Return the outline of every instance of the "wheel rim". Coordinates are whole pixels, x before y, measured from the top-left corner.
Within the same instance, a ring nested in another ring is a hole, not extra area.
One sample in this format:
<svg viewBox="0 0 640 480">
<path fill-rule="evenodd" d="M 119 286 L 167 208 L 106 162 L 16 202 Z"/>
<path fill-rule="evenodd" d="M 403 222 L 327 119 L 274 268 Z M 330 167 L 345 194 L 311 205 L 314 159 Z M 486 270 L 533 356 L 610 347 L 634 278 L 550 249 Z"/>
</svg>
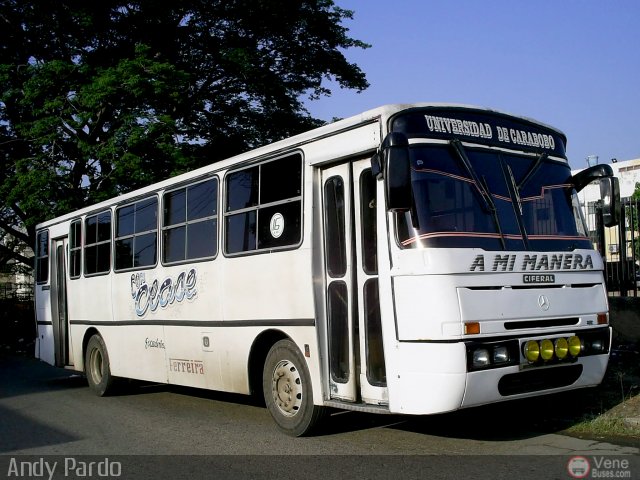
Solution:
<svg viewBox="0 0 640 480">
<path fill-rule="evenodd" d="M 302 384 L 300 374 L 296 366 L 291 362 L 287 360 L 282 360 L 275 365 L 272 378 L 272 392 L 274 403 L 282 414 L 288 417 L 296 415 L 300 409 L 303 397 Z"/>
<path fill-rule="evenodd" d="M 92 378 L 95 384 L 99 384 L 102 380 L 103 374 L 103 358 L 101 352 L 97 349 L 93 349 L 91 353 L 90 362 L 90 370 Z"/>
</svg>

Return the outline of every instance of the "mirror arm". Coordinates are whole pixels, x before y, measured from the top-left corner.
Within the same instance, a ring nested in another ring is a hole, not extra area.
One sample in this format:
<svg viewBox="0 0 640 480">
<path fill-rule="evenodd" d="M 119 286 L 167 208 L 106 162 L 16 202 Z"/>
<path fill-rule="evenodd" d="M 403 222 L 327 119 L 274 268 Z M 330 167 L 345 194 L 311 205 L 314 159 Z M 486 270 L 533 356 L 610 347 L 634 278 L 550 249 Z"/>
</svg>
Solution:
<svg viewBox="0 0 640 480">
<path fill-rule="evenodd" d="M 613 176 L 613 169 L 608 165 L 603 164 L 590 167 L 577 173 L 571 177 L 570 181 L 574 186 L 576 193 L 580 191 L 590 183 L 596 179 Z"/>
</svg>

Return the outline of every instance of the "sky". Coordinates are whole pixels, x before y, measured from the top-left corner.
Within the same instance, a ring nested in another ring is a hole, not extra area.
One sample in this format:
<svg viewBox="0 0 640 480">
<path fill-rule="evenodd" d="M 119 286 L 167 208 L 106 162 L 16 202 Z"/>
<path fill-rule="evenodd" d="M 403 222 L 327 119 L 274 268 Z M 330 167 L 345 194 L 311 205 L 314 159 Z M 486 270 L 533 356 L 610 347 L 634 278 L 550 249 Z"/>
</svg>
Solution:
<svg viewBox="0 0 640 480">
<path fill-rule="evenodd" d="M 350 48 L 343 53 L 349 62 L 357 64 L 366 74 L 371 87 L 360 93 L 327 83 L 333 92 L 332 96 L 304 103 L 312 116 L 329 121 L 334 118 L 343 118 L 389 103 L 431 102 L 464 104 L 487 107 L 538 120 L 562 130 L 568 136 L 567 151 L 571 168 L 585 168 L 587 156 L 597 155 L 600 164 L 640 158 L 640 0 L 396 0 L 392 2 L 377 0 L 333 0 L 337 6 L 354 11 L 354 18 L 343 22 L 351 37 L 373 45 L 368 50 Z"/>
</svg>

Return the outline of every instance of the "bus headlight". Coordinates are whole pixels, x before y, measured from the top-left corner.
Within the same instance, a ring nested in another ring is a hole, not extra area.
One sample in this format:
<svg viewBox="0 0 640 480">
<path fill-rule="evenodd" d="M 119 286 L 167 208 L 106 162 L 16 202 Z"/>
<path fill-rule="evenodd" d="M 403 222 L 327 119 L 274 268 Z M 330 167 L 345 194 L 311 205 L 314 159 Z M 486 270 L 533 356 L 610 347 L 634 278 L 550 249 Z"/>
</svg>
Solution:
<svg viewBox="0 0 640 480">
<path fill-rule="evenodd" d="M 590 350 L 595 353 L 599 353 L 604 351 L 603 343 L 601 339 L 596 339 L 591 342 L 590 346 Z"/>
<path fill-rule="evenodd" d="M 498 346 L 493 349 L 493 363 L 497 364 L 501 363 L 505 363 L 509 361 L 509 352 L 507 347 L 505 346 Z"/>
<path fill-rule="evenodd" d="M 518 365 L 520 361 L 519 350 L 518 352 L 519 344 L 517 339 L 495 342 L 466 342 L 467 368 L 469 372 L 494 368 L 503 368 L 511 366 Z"/>
<path fill-rule="evenodd" d="M 490 364 L 490 359 L 488 350 L 484 349 L 476 349 L 473 353 L 472 364 L 474 368 L 482 367 L 486 366 Z"/>
</svg>

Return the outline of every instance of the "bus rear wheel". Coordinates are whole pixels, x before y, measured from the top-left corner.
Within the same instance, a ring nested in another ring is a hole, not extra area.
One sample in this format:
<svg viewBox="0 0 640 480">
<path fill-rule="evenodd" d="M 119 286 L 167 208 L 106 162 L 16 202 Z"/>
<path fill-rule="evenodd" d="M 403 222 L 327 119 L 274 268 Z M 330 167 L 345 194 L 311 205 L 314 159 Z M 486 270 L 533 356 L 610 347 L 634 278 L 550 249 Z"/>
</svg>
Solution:
<svg viewBox="0 0 640 480">
<path fill-rule="evenodd" d="M 111 394 L 114 388 L 115 378 L 111 375 L 110 368 L 109 359 L 105 343 L 100 335 L 93 335 L 89 340 L 85 355 L 85 372 L 89 386 L 98 396 L 105 396 Z"/>
<path fill-rule="evenodd" d="M 310 434 L 314 429 L 324 414 L 324 407 L 314 405 L 310 376 L 304 358 L 294 343 L 290 340 L 281 340 L 273 345 L 268 354 L 265 363 L 263 373 L 263 391 L 266 405 L 271 415 L 280 429 L 291 436 L 302 436 Z"/>
</svg>

